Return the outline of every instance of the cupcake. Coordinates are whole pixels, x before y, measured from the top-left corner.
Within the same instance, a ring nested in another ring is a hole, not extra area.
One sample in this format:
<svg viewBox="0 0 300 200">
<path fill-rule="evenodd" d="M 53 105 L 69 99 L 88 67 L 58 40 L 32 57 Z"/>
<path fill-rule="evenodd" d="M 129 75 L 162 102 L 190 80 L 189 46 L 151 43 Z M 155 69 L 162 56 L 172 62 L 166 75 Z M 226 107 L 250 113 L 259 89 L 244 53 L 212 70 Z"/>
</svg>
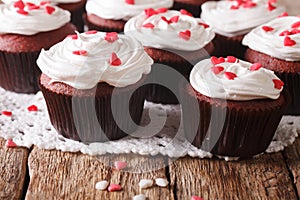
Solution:
<svg viewBox="0 0 300 200">
<path fill-rule="evenodd" d="M 252 64 L 241 60 L 229 55 L 226 59 L 214 57 L 202 61 L 195 65 L 190 75 L 190 83 L 183 87 L 181 91 L 184 100 L 182 105 L 183 113 L 183 120 L 186 137 L 197 147 L 217 155 L 235 157 L 249 157 L 264 152 L 272 140 L 274 134 L 289 100 L 283 93 L 283 82 L 271 71 L 260 67 L 258 63 Z"/>
<path fill-rule="evenodd" d="M 258 27 L 244 37 L 243 44 L 249 47 L 244 58 L 250 62 L 258 62 L 262 64 L 262 66 L 275 72 L 285 84 L 291 96 L 291 103 L 285 114 L 292 115 L 300 115 L 300 51 L 300 17 L 288 16 L 284 17 L 278 18 Z"/>
<path fill-rule="evenodd" d="M 126 21 L 132 17 L 140 13 L 145 9 L 151 7 L 155 9 L 160 8 L 164 9 L 169 8 L 173 5 L 173 0 L 135 0 L 137 1 L 131 0 L 88 0 L 86 6 L 87 15 L 84 15 L 85 24 L 88 26 L 89 30 L 95 30 L 115 32 L 123 32 Z"/>
<path fill-rule="evenodd" d="M 200 16 L 201 10 L 201 5 L 206 2 L 212 0 L 174 0 L 174 6 L 172 8 L 176 10 L 179 10 L 184 9 L 190 12 L 193 16 L 197 17 Z"/>
<path fill-rule="evenodd" d="M 133 38 L 113 33 L 108 33 L 93 31 L 83 33 L 74 35 L 51 47 L 48 51 L 42 50 L 37 62 L 42 72 L 40 80 L 40 86 L 46 102 L 51 122 L 55 129 L 65 137 L 87 143 L 92 142 L 100 142 L 119 139 L 135 131 L 141 119 L 145 97 L 145 90 L 139 87 L 143 85 L 146 75 L 150 72 L 153 61 L 145 52 L 141 44 Z"/>
<path fill-rule="evenodd" d="M 202 9 L 201 18 L 214 28 L 212 29 L 215 31 L 216 35 L 214 42 L 215 46 L 215 50 L 214 55 L 219 56 L 225 56 L 229 54 L 233 55 L 242 59 L 246 49 L 241 43 L 244 36 L 247 33 L 252 29 L 273 19 L 279 16 L 285 11 L 284 7 L 277 5 L 276 1 L 266 0 L 224 0 L 222 1 L 211 1 L 207 2 L 202 5 Z"/>
<path fill-rule="evenodd" d="M 81 32 L 83 31 L 84 27 L 82 16 L 85 11 L 85 6 L 86 0 L 49 0 L 51 1 L 45 0 L 25 0 L 24 2 L 30 3 L 29 4 L 33 7 L 40 6 L 44 4 L 50 4 L 55 5 L 65 10 L 68 10 L 71 14 L 71 23 L 75 25 L 77 30 Z M 9 4 L 13 2 L 17 2 L 21 0 L 3 0 L 4 3 Z"/>
<path fill-rule="evenodd" d="M 49 48 L 56 43 L 64 39 L 68 35 L 75 32 L 75 28 L 70 22 L 70 14 L 69 12 L 54 6 L 46 5 L 35 7 L 31 6 L 20 1 L 12 4 L 0 4 L 0 19 L 1 23 L 0 32 L 0 86 L 7 90 L 22 93 L 34 93 L 39 90 L 38 83 L 38 77 L 41 73 L 36 64 L 36 60 L 42 48 Z"/>
<path fill-rule="evenodd" d="M 144 12 L 132 18 L 126 23 L 124 31 L 125 35 L 129 35 L 136 38 L 143 44 L 146 51 L 153 59 L 155 63 L 152 67 L 152 71 L 149 77 L 149 82 L 154 82 L 150 86 L 149 93 L 147 96 L 147 100 L 157 103 L 170 104 L 174 104 L 178 103 L 178 82 L 183 76 L 188 77 L 193 65 L 202 59 L 209 57 L 209 54 L 213 52 L 213 45 L 211 41 L 214 37 L 214 34 L 211 28 L 200 19 L 175 10 L 165 10 L 162 12 L 151 12 L 147 8 Z"/>
</svg>

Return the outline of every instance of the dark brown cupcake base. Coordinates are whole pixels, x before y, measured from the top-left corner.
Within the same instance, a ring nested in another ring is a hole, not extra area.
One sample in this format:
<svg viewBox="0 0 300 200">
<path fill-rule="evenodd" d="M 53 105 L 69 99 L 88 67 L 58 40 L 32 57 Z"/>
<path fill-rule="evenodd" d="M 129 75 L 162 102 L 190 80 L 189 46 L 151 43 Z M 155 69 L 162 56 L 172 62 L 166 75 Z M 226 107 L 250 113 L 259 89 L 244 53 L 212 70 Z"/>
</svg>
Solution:
<svg viewBox="0 0 300 200">
<path fill-rule="evenodd" d="M 198 17 L 199 19 L 201 12 L 201 5 L 210 0 L 175 0 L 172 9 L 177 10 L 184 9 L 190 12 L 194 17 Z"/>
<path fill-rule="evenodd" d="M 124 32 L 124 28 L 126 21 L 122 20 L 116 20 L 104 19 L 97 16 L 93 14 L 83 14 L 83 19 L 86 26 L 87 24 L 88 29 L 91 30 L 96 30 L 106 32 L 115 32 L 119 33 Z"/>
<path fill-rule="evenodd" d="M 248 48 L 245 54 L 245 59 L 250 62 L 255 63 L 260 63 L 263 65 L 262 66 L 275 72 L 276 75 L 285 83 L 284 88 L 288 91 L 291 98 L 291 102 L 285 112 L 285 115 L 300 115 L 300 62 L 291 62 L 275 58 L 270 56 Z"/>
<path fill-rule="evenodd" d="M 47 104 L 48 111 L 51 122 L 54 127 L 59 133 L 65 137 L 86 143 L 95 142 L 102 142 L 110 140 L 116 140 L 128 135 L 136 130 L 141 119 L 145 97 L 145 89 L 137 89 L 145 81 L 145 77 L 136 84 L 122 88 L 115 88 L 105 83 L 99 83 L 97 87 L 89 90 L 77 90 L 63 83 L 50 83 L 50 78 L 43 74 L 42 73 L 40 80 L 40 86 Z M 125 101 L 128 100 L 129 104 Z"/>
<path fill-rule="evenodd" d="M 277 100 L 266 99 L 262 100 L 256 100 L 240 102 L 236 101 L 229 101 L 218 99 L 213 99 L 203 95 L 194 90 L 190 84 L 181 90 L 182 97 L 185 103 L 182 105 L 183 113 L 184 127 L 187 139 L 192 142 L 193 145 L 204 150 L 220 156 L 241 157 L 250 157 L 261 153 L 265 151 L 271 142 L 287 104 L 289 101 L 286 96 L 282 94 Z"/>
</svg>

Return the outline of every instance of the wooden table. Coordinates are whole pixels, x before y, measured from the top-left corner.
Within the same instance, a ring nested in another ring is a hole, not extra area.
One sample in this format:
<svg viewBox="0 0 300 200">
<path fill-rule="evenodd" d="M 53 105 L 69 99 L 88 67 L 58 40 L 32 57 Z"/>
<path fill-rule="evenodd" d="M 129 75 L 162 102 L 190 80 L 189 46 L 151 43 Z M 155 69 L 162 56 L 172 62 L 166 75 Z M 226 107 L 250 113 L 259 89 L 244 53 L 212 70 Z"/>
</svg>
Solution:
<svg viewBox="0 0 300 200">
<path fill-rule="evenodd" d="M 300 138 L 283 152 L 263 155 L 257 158 L 239 161 L 229 162 L 217 159 L 195 159 L 187 157 L 176 160 L 161 156 L 150 157 L 135 155 L 107 155 L 99 157 L 94 157 L 76 153 L 65 153 L 54 150 L 42 150 L 35 147 L 29 150 L 24 148 L 6 148 L 4 139 L 0 139 L 0 158 L 1 162 L 0 173 L 0 199 L 72 199 L 120 199 L 124 200 L 131 199 L 135 194 L 144 193 L 149 199 L 176 200 L 190 200 L 192 195 L 198 195 L 206 200 L 249 199 L 271 199 L 290 200 L 299 199 L 300 193 Z M 164 188 L 154 187 L 140 191 L 138 184 L 141 178 L 155 178 L 163 177 L 168 179 L 170 183 L 169 187 Z M 95 190 L 95 183 L 104 179 L 120 184 L 124 189 L 120 192 L 110 192 Z M 122 160 L 128 162 L 128 169 L 137 173 L 114 170 L 110 167 L 115 160 Z"/>
</svg>

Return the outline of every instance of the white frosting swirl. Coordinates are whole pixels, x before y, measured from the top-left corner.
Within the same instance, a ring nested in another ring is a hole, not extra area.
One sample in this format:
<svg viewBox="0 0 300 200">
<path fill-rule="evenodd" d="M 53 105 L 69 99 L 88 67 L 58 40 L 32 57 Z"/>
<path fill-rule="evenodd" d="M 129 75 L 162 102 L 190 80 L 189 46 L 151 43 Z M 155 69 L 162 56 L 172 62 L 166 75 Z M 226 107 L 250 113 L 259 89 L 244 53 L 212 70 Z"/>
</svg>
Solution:
<svg viewBox="0 0 300 200">
<path fill-rule="evenodd" d="M 102 18 L 106 19 L 121 20 L 121 19 L 126 21 L 130 18 L 142 12 L 144 9 L 149 8 L 159 8 L 163 7 L 168 8 L 172 7 L 173 3 L 173 0 L 134 0 L 134 4 L 130 4 L 126 3 L 126 0 L 88 0 L 86 4 L 86 10 L 88 14 L 94 14 Z"/>
<path fill-rule="evenodd" d="M 287 17 L 283 17 L 273 20 L 268 23 L 256 28 L 244 37 L 242 43 L 252 49 L 260 52 L 283 60 L 290 61 L 300 61 L 300 33 L 288 36 L 296 42 L 296 44 L 292 46 L 285 46 L 284 43 L 285 36 L 279 36 L 282 32 L 287 30 L 289 31 L 293 30 L 292 25 L 297 22 L 300 22 L 300 17 L 289 16 Z M 269 31 L 264 31 L 262 26 L 269 26 L 275 30 Z M 298 29 L 300 32 L 300 27 Z"/>
<path fill-rule="evenodd" d="M 201 18 L 213 27 L 215 32 L 219 34 L 227 37 L 231 37 L 241 35 L 247 33 L 252 29 L 275 18 L 281 14 L 285 11 L 284 7 L 275 3 L 271 3 L 276 9 L 269 11 L 267 7 L 269 0 L 253 0 L 252 2 L 256 4 L 256 6 L 249 8 L 245 8 L 241 6 L 237 9 L 229 9 L 233 6 L 237 5 L 237 1 L 226 0 L 221 1 L 209 1 L 203 4 L 202 5 L 202 9 Z"/>
<path fill-rule="evenodd" d="M 277 99 L 280 95 L 282 89 L 276 89 L 274 86 L 273 79 L 279 80 L 279 78 L 275 75 L 273 71 L 262 68 L 256 71 L 250 71 L 249 69 L 252 64 L 244 61 L 239 60 L 234 63 L 226 62 L 216 65 L 217 66 L 221 66 L 225 69 L 218 74 L 215 74 L 212 69 L 213 65 L 214 66 L 210 59 L 206 59 L 197 63 L 191 72 L 190 77 L 190 82 L 193 88 L 200 93 L 206 96 L 213 98 L 217 98 L 238 101 L 244 101 L 258 99 L 268 98 L 273 99 Z M 235 73 L 237 77 L 232 80 L 230 80 L 225 76 L 224 72 L 230 72 Z"/>
<path fill-rule="evenodd" d="M 28 2 L 33 3 L 38 5 L 42 2 L 50 2 L 52 4 L 56 5 L 62 3 L 74 3 L 82 1 L 80 0 L 48 0 L 50 1 L 46 0 L 26 0 L 23 2 Z M 12 3 L 13 2 L 18 1 L 16 0 L 2 0 L 3 3 L 8 4 Z"/>
<path fill-rule="evenodd" d="M 37 33 L 55 30 L 61 27 L 70 21 L 70 13 L 67 11 L 55 6 L 50 5 L 56 10 L 52 14 L 48 14 L 45 10 L 45 6 L 40 6 L 40 9 L 28 10 L 28 6 L 25 6 L 24 11 L 29 13 L 26 15 L 20 14 L 17 12 L 18 8 L 14 8 L 14 4 L 0 4 L 0 20 L 1 24 L 0 29 L 0 34 L 6 34 L 10 33 L 26 35 L 33 35 Z"/>
<path fill-rule="evenodd" d="M 147 18 L 146 14 L 144 12 L 130 19 L 125 25 L 124 31 L 126 35 L 130 35 L 136 38 L 141 41 L 144 46 L 148 46 L 161 49 L 170 49 L 188 51 L 192 51 L 201 49 L 213 39 L 215 35 L 211 28 L 206 28 L 198 23 L 204 23 L 201 19 L 182 14 L 178 11 L 172 10 L 168 10 L 170 11 L 153 15 Z M 175 16 L 179 16 L 178 21 L 173 23 L 168 24 L 160 18 L 164 17 L 168 20 Z M 190 38 L 186 40 L 179 36 L 180 32 L 184 32 L 188 30 L 190 31 Z M 154 25 L 154 29 L 142 27 L 147 24 L 150 23 Z"/>
<path fill-rule="evenodd" d="M 88 89 L 92 88 L 98 84 L 98 82 L 105 82 L 116 87 L 124 87 L 135 83 L 139 81 L 143 74 L 147 74 L 150 72 L 153 61 L 145 52 L 141 44 L 133 38 L 119 34 L 119 39 L 113 42 L 105 41 L 105 32 L 98 32 L 94 34 L 88 34 L 84 33 L 78 34 L 78 39 L 73 39 L 69 37 L 49 49 L 48 51 L 42 50 L 38 59 L 37 63 L 42 72 L 51 78 L 53 82 L 62 82 L 78 89 Z M 121 61 L 121 65 L 117 66 L 110 65 L 110 58 L 112 53 L 115 53 Z M 87 50 L 87 55 L 76 55 L 71 52 L 79 50 Z"/>
</svg>

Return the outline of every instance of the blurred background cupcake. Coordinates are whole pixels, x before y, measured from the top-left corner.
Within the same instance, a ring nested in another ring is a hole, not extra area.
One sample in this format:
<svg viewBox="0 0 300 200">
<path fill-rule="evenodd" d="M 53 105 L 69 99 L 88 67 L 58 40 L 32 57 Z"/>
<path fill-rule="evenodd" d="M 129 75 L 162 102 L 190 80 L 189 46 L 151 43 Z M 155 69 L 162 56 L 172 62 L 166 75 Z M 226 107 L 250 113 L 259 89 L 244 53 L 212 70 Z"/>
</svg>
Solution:
<svg viewBox="0 0 300 200">
<path fill-rule="evenodd" d="M 145 90 L 138 88 L 143 84 L 148 73 L 150 72 L 153 61 L 147 54 L 140 43 L 134 38 L 114 33 L 109 33 L 90 31 L 67 38 L 66 39 L 50 48 L 47 52 L 43 49 L 37 61 L 38 65 L 43 72 L 40 79 L 40 83 L 41 89 L 45 98 L 51 122 L 57 131 L 65 137 L 85 142 L 98 142 L 118 139 L 128 135 L 136 130 L 141 119 L 145 97 Z"/>
<path fill-rule="evenodd" d="M 75 27 L 70 22 L 70 14 L 69 12 L 58 7 L 47 4 L 41 6 L 37 6 L 20 1 L 10 4 L 0 4 L 0 19 L 1 23 L 0 30 L 0 86 L 11 91 L 23 93 L 34 93 L 39 90 L 38 83 L 38 77 L 41 73 L 36 64 L 36 60 L 42 48 L 48 49 L 49 48 L 56 43 L 64 39 L 68 35 L 74 33 Z"/>
<path fill-rule="evenodd" d="M 283 6 L 279 5 L 273 0 L 223 0 L 221 1 L 211 1 L 207 2 L 202 5 L 202 9 L 201 18 L 207 23 L 212 26 L 214 31 L 216 32 L 216 36 L 214 42 L 215 46 L 215 50 L 214 55 L 219 56 L 225 56 L 229 54 L 242 58 L 244 54 L 246 48 L 242 46 L 241 42 L 245 34 L 254 28 L 275 18 L 282 14 L 285 10 Z"/>
<path fill-rule="evenodd" d="M 286 10 L 289 15 L 293 15 L 295 16 L 300 14 L 300 1 L 298 0 L 277 0 L 278 4 L 283 5 L 286 9 Z"/>
<path fill-rule="evenodd" d="M 188 11 L 195 17 L 199 17 L 201 12 L 201 6 L 204 2 L 211 1 L 213 0 L 174 0 L 174 7 L 173 5 L 172 9 L 179 10 L 184 9 Z"/>
<path fill-rule="evenodd" d="M 86 5 L 87 15 L 84 15 L 85 24 L 88 26 L 89 30 L 95 30 L 115 32 L 123 32 L 126 21 L 132 17 L 140 13 L 145 9 L 150 7 L 155 9 L 160 8 L 170 8 L 173 4 L 173 0 L 88 0 Z"/>
<path fill-rule="evenodd" d="M 179 102 L 175 95 L 178 93 L 178 84 L 182 77 L 188 77 L 193 65 L 202 59 L 208 57 L 213 50 L 213 44 L 211 42 L 215 35 L 210 27 L 199 18 L 195 18 L 179 11 L 171 10 L 165 10 L 162 12 L 157 12 L 153 9 L 150 8 L 129 20 L 125 26 L 125 34 L 136 38 L 143 44 L 146 51 L 154 60 L 155 63 L 152 67 L 152 71 L 149 77 L 150 81 L 154 81 L 168 86 L 167 88 L 153 83 L 150 88 L 147 100 L 158 103 L 171 104 L 175 104 Z M 163 65 L 167 66 L 168 68 L 164 67 Z M 174 71 L 178 72 L 177 75 Z"/>
<path fill-rule="evenodd" d="M 259 67 L 258 64 L 252 64 L 238 59 L 230 55 L 226 59 L 214 57 L 202 61 L 195 65 L 190 76 L 190 83 L 181 89 L 181 93 L 184 100 L 182 106 L 184 127 L 187 139 L 197 147 L 217 155 L 236 157 L 249 157 L 264 152 L 271 142 L 289 99 L 282 93 L 284 83 L 275 75 L 273 71 Z"/>
<path fill-rule="evenodd" d="M 263 67 L 275 71 L 275 72 L 285 84 L 287 89 L 292 97 L 292 101 L 290 106 L 287 110 L 285 114 L 296 115 L 300 115 L 300 18 L 293 16 L 286 16 L 274 20 L 256 28 L 246 35 L 242 43 L 250 48 L 245 53 L 245 59 L 251 62 L 261 63 Z"/>
<path fill-rule="evenodd" d="M 82 16 L 85 11 L 85 6 L 86 0 L 25 0 L 22 2 L 32 3 L 32 6 L 40 6 L 44 4 L 50 4 L 55 5 L 65 10 L 68 10 L 71 14 L 71 23 L 75 25 L 77 30 L 81 32 L 83 31 L 84 27 Z M 20 0 L 2 0 L 4 3 L 9 4 L 13 2 L 20 2 Z"/>
</svg>

